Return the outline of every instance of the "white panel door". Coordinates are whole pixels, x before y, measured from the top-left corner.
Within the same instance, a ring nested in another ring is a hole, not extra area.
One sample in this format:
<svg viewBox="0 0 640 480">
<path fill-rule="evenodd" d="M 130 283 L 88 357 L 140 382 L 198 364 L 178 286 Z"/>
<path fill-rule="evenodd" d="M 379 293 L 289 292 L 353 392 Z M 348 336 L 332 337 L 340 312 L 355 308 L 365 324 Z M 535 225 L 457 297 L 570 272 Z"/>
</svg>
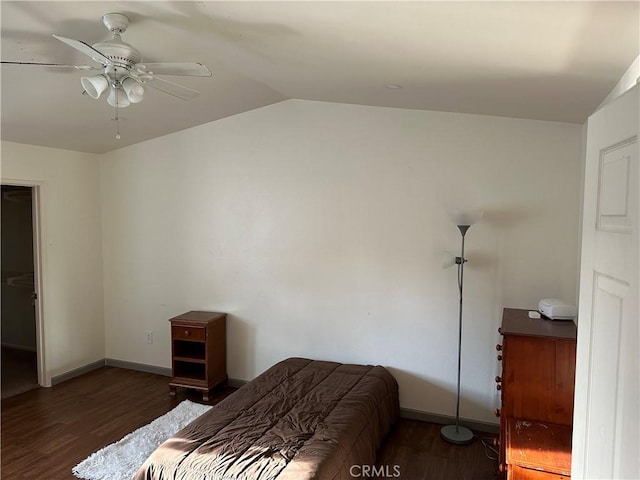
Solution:
<svg viewBox="0 0 640 480">
<path fill-rule="evenodd" d="M 640 479 L 640 409 L 639 298 L 640 244 L 638 230 L 640 225 L 638 187 L 640 182 L 638 133 L 640 105 L 639 85 L 590 116 L 587 126 L 587 135 L 578 329 L 572 468 L 572 479 Z"/>
</svg>

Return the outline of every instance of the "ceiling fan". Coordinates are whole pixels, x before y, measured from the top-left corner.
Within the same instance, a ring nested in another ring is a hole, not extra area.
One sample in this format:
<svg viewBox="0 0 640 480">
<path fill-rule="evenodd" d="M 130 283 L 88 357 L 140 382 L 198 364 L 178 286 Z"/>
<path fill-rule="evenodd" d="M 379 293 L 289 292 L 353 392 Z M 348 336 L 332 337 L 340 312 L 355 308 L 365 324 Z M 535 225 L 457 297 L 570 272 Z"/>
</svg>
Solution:
<svg viewBox="0 0 640 480">
<path fill-rule="evenodd" d="M 2 61 L 1 64 L 16 65 L 36 65 L 50 67 L 72 68 L 84 71 L 103 70 L 99 74 L 81 77 L 81 84 L 85 93 L 96 100 L 108 89 L 107 101 L 112 107 L 123 108 L 143 100 L 146 86 L 150 87 L 181 99 L 188 100 L 200 95 L 198 91 L 169 81 L 156 75 L 195 76 L 208 77 L 212 75 L 206 66 L 195 62 L 169 63 L 144 63 L 140 52 L 132 46 L 122 41 L 121 36 L 129 25 L 129 18 L 121 13 L 109 13 L 102 16 L 103 25 L 113 34 L 112 39 L 91 45 L 81 41 L 53 34 L 54 37 L 88 56 L 101 66 L 81 65 L 69 65 L 12 61 Z"/>
</svg>

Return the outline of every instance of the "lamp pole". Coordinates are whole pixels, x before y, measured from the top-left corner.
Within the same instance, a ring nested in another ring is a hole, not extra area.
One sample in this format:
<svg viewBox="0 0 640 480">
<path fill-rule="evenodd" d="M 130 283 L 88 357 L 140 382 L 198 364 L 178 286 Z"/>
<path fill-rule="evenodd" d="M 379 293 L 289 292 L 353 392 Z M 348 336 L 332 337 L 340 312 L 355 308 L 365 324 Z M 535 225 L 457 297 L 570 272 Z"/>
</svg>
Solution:
<svg viewBox="0 0 640 480">
<path fill-rule="evenodd" d="M 461 256 L 455 259 L 458 266 L 459 307 L 458 357 L 457 374 L 457 389 L 456 412 L 456 421 L 455 425 L 447 425 L 441 429 L 441 437 L 447 442 L 460 445 L 470 443 L 473 439 L 473 433 L 465 427 L 459 425 L 460 387 L 461 363 L 462 322 L 463 304 L 463 287 L 464 265 L 466 261 L 464 257 L 465 237 L 467 231 L 471 225 L 457 225 L 461 233 L 462 238 L 461 251 Z"/>
</svg>

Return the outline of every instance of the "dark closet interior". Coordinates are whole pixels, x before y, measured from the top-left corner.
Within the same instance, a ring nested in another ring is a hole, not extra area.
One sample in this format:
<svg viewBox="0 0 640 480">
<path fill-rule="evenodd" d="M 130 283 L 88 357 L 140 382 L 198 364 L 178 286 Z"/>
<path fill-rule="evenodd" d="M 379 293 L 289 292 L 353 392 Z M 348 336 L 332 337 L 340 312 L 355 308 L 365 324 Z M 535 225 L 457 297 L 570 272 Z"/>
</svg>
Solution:
<svg viewBox="0 0 640 480">
<path fill-rule="evenodd" d="M 31 389 L 38 386 L 36 326 L 35 308 L 33 222 L 33 196 L 31 187 L 1 185 L 1 260 L 1 353 L 2 357 L 1 386 L 2 398 L 7 398 Z"/>
</svg>

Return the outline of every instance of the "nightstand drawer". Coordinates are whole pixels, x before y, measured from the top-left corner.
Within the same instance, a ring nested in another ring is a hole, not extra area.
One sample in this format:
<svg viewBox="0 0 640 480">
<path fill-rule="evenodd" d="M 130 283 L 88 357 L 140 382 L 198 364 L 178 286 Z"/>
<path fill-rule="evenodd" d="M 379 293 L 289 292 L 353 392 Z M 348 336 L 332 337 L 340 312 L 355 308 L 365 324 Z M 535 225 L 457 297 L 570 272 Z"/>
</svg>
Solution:
<svg viewBox="0 0 640 480">
<path fill-rule="evenodd" d="M 188 326 L 172 325 L 172 338 L 174 339 L 196 341 L 200 341 L 202 342 L 206 340 L 206 329 L 199 327 Z"/>
</svg>

